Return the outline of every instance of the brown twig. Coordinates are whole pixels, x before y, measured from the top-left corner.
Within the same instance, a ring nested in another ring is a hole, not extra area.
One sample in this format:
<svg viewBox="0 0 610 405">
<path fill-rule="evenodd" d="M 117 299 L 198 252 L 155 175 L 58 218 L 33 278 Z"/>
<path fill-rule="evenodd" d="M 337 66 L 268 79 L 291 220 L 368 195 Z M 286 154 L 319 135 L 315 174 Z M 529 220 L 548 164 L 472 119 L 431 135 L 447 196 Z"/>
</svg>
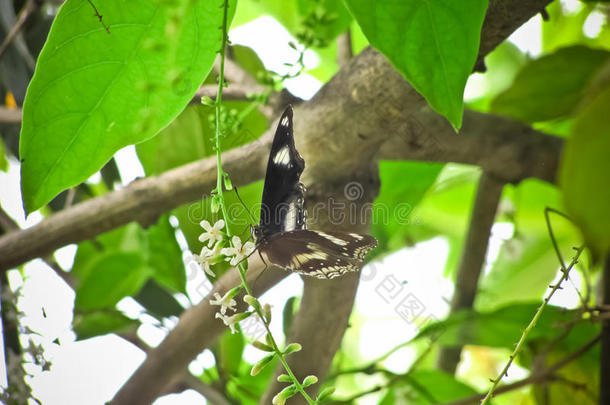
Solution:
<svg viewBox="0 0 610 405">
<path fill-rule="evenodd" d="M 103 22 L 103 16 L 101 15 L 96 7 L 92 1 L 93 0 L 87 0 L 93 9 L 95 14 L 94 14 L 109 36 L 110 34 L 110 30 L 108 26 Z"/>
<path fill-rule="evenodd" d="M 0 106 L 0 123 L 20 123 L 22 119 L 22 112 L 21 108 L 8 108 Z"/>
<path fill-rule="evenodd" d="M 17 36 L 20 31 L 29 17 L 35 12 L 39 9 L 41 2 L 36 0 L 28 0 L 20 12 L 15 23 L 8 32 L 2 43 L 0 46 L 0 59 L 4 53 L 5 53 L 9 46 Z M 29 53 L 25 55 L 21 54 L 32 69 L 35 64 L 35 62 Z"/>
<path fill-rule="evenodd" d="M 472 307 L 476 296 L 480 275 L 483 269 L 489 240 L 497 208 L 503 188 L 504 183 L 483 171 L 480 179 L 472 212 L 466 240 L 456 278 L 454 295 L 451 303 L 450 314 Z M 459 362 L 462 349 L 461 346 L 442 348 L 439 357 L 438 365 L 441 370 L 453 374 Z"/>
<path fill-rule="evenodd" d="M 351 35 L 351 31 L 348 27 L 348 30 L 342 34 L 337 38 L 337 62 L 340 68 L 342 67 L 349 63 L 349 62 L 353 56 Z"/>
</svg>

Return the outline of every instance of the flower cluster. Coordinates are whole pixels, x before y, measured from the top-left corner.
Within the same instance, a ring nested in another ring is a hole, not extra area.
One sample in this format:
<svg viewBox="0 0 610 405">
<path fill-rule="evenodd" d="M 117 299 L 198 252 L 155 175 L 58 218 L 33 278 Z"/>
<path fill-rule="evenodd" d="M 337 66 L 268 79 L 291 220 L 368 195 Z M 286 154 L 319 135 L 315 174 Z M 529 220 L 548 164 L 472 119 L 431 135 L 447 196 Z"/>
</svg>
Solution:
<svg viewBox="0 0 610 405">
<path fill-rule="evenodd" d="M 222 261 L 221 256 L 225 256 L 225 260 L 229 262 L 233 266 L 238 265 L 254 251 L 255 245 L 250 241 L 243 243 L 241 239 L 237 236 L 233 236 L 231 240 L 231 246 L 225 247 L 225 233 L 222 231 L 225 226 L 225 221 L 220 219 L 213 226 L 206 220 L 201 221 L 200 225 L 205 231 L 199 236 L 199 240 L 204 243 L 200 253 L 192 255 L 192 260 L 196 261 L 209 276 L 216 277 L 210 266 Z"/>
</svg>

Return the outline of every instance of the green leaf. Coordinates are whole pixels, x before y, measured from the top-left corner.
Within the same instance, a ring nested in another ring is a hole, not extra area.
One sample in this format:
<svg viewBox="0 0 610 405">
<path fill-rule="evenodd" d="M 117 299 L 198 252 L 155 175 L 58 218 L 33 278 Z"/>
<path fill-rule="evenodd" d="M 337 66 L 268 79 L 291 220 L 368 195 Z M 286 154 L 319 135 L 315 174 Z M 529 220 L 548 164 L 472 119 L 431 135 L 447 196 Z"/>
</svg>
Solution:
<svg viewBox="0 0 610 405">
<path fill-rule="evenodd" d="M 610 51 L 587 48 L 583 46 L 573 46 L 561 49 L 552 54 L 544 56 L 526 65 L 516 77 L 512 86 L 492 101 L 491 110 L 496 113 L 503 114 L 528 122 L 543 121 L 566 116 L 573 112 L 583 98 L 588 85 L 593 77 L 610 58 Z"/>
<path fill-rule="evenodd" d="M 284 335 L 286 339 L 288 338 L 292 324 L 296 311 L 297 301 L 298 297 L 294 296 L 288 298 L 284 306 L 282 314 L 282 318 L 283 322 L 282 323 Z"/>
<path fill-rule="evenodd" d="M 103 311 L 98 311 L 81 315 L 76 315 L 73 322 L 73 329 L 78 340 L 82 340 L 111 333 L 128 332 L 135 332 L 140 323 L 133 319 L 127 317 L 117 310 L 105 310 Z"/>
<path fill-rule="evenodd" d="M 608 107 L 610 103 L 610 85 L 606 85 L 579 113 L 574 124 L 572 138 L 568 140 L 561 160 L 560 181 L 565 205 L 570 215 L 578 225 L 582 232 L 588 245 L 597 257 L 603 257 L 610 249 L 610 212 L 607 205 L 610 200 L 610 188 L 608 184 L 610 173 L 610 161 L 607 156 L 610 149 L 610 125 L 608 119 Z"/>
<path fill-rule="evenodd" d="M 153 270 L 152 276 L 157 282 L 175 292 L 180 292 L 186 294 L 186 274 L 181 250 L 176 238 L 175 231 L 169 221 L 169 215 L 163 215 L 157 224 L 149 227 L 146 231 L 148 242 L 148 253 L 147 262 Z"/>
<path fill-rule="evenodd" d="M 220 363 L 219 365 L 222 370 L 231 375 L 237 375 L 242 360 L 242 356 L 245 346 L 244 335 L 241 333 L 232 333 L 228 330 L 226 330 L 219 340 Z"/>
<path fill-rule="evenodd" d="M 101 255 L 95 260 L 88 271 L 87 277 L 80 282 L 76 290 L 75 308 L 86 310 L 111 307 L 123 298 L 136 293 L 150 275 L 150 270 L 144 263 L 139 253 L 111 252 Z"/>
<path fill-rule="evenodd" d="M 209 120 L 214 117 L 214 109 L 206 106 L 196 105 L 189 107 L 171 124 L 154 138 L 136 145 L 136 151 L 147 175 L 155 175 L 187 163 L 209 156 L 214 153 L 213 140 L 214 132 Z M 225 102 L 224 106 L 227 111 L 235 111 L 231 116 L 235 117 L 229 123 L 232 129 L 222 140 L 223 151 L 243 145 L 260 137 L 268 127 L 268 121 L 259 111 L 251 108 L 252 102 Z M 180 229 L 184 234 L 191 251 L 197 252 L 202 248 L 198 238 L 202 231 L 199 222 L 205 219 L 213 223 L 220 218 L 211 211 L 211 199 L 203 195 L 200 201 L 181 206 L 172 212 L 178 219 Z M 226 192 L 225 197 L 231 218 L 229 225 L 233 231 L 242 234 L 251 222 L 250 217 L 233 192 Z M 260 203 L 263 183 L 261 181 L 238 189 L 239 195 L 255 217 L 259 214 L 252 209 Z M 215 266 L 214 271 L 221 270 L 218 274 L 222 274 L 222 268 L 228 268 L 227 264 Z"/>
<path fill-rule="evenodd" d="M 379 161 L 379 174 L 381 181 L 380 193 L 374 202 L 371 232 L 379 240 L 379 247 L 375 249 L 376 255 L 403 248 L 411 233 L 416 226 L 413 211 L 429 189 L 435 182 L 444 165 L 433 163 L 399 161 Z"/>
<path fill-rule="evenodd" d="M 261 359 L 252 367 L 251 372 L 251 376 L 255 376 L 273 360 L 275 356 L 275 352 L 271 354 L 267 355 Z"/>
<path fill-rule="evenodd" d="M 262 79 L 266 76 L 267 72 L 263 63 L 254 50 L 246 46 L 238 45 L 233 45 L 230 49 L 233 59 L 246 71 L 254 78 L 263 83 Z"/>
<path fill-rule="evenodd" d="M 480 93 L 474 100 L 468 101 L 467 106 L 469 108 L 484 112 L 488 112 L 492 101 L 497 95 L 509 88 L 512 84 L 517 74 L 527 62 L 528 58 L 517 46 L 510 42 L 504 41 L 485 57 L 486 72 L 482 73 L 477 73 L 471 76 L 471 79 L 476 80 L 477 88 L 481 88 Z"/>
<path fill-rule="evenodd" d="M 185 310 L 182 306 L 167 289 L 160 285 L 152 279 L 149 279 L 133 298 L 139 303 L 152 315 L 160 319 L 174 316 L 178 316 Z"/>
<path fill-rule="evenodd" d="M 489 310 L 504 306 L 510 303 L 532 301 L 542 298 L 549 285 L 558 273 L 559 262 L 548 236 L 540 238 L 532 238 L 523 236 L 510 239 L 502 244 L 498 257 L 481 281 L 476 299 L 476 308 L 483 310 Z M 558 240 L 559 245 L 567 252 L 574 240 L 564 234 L 562 238 Z M 569 260 L 571 256 L 567 256 L 565 260 Z"/>
<path fill-rule="evenodd" d="M 463 398 L 478 394 L 475 389 L 455 379 L 454 376 L 441 371 L 433 370 L 415 370 L 409 374 L 407 385 L 410 384 L 419 394 L 415 403 L 422 404 L 434 404 L 450 402 Z"/>
<path fill-rule="evenodd" d="M 8 163 L 7 154 L 7 150 L 4 143 L 3 139 L 0 136 L 0 171 L 7 172 L 9 167 Z"/>
<path fill-rule="evenodd" d="M 274 350 L 272 347 L 262 342 L 257 340 L 258 341 L 253 341 L 252 344 L 255 347 L 260 350 L 268 352 L 273 352 Z"/>
<path fill-rule="evenodd" d="M 473 69 L 478 53 L 481 29 L 487 6 L 487 0 L 468 0 L 457 3 L 452 0 L 409 0 L 397 1 L 383 0 L 372 2 L 368 0 L 346 0 L 347 7 L 359 24 L 372 46 L 380 50 L 392 63 L 396 68 L 428 101 L 433 109 L 446 117 L 456 129 L 461 127 L 463 109 L 463 94 L 466 82 Z"/>
<path fill-rule="evenodd" d="M 94 14 L 90 4 L 79 0 L 70 0 L 63 4 L 55 19 L 44 47 L 38 59 L 35 74 L 28 88 L 24 105 L 20 147 L 22 188 L 25 212 L 31 212 L 41 207 L 61 191 L 78 184 L 100 169 L 119 148 L 150 138 L 169 123 L 186 105 L 210 70 L 221 42 L 221 26 L 223 11 L 220 0 L 199 2 L 164 2 L 108 0 L 96 5 L 110 31 L 109 35 Z M 234 12 L 236 0 L 232 0 L 230 8 Z"/>
<path fill-rule="evenodd" d="M 490 312 L 477 312 L 473 310 L 461 311 L 450 316 L 446 319 L 427 326 L 417 335 L 415 339 L 434 336 L 438 337 L 438 344 L 447 346 L 464 345 L 476 345 L 512 349 L 521 336 L 524 329 L 530 322 L 541 302 L 513 304 Z M 547 306 L 535 327 L 530 333 L 527 341 L 540 339 L 551 340 L 557 337 L 557 325 L 565 325 L 580 318 L 577 312 L 554 306 Z"/>
</svg>

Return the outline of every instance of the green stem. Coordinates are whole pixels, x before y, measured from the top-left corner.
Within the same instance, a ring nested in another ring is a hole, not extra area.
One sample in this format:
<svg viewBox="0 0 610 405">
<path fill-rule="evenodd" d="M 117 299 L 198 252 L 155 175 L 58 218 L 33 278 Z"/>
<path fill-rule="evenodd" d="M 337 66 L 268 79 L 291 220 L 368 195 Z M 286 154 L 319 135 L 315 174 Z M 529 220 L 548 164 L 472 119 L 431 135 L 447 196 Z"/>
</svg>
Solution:
<svg viewBox="0 0 610 405">
<path fill-rule="evenodd" d="M 220 206 L 225 222 L 227 236 L 230 244 L 232 235 L 228 221 L 228 216 L 223 191 L 223 181 L 225 173 L 222 168 L 221 153 L 221 126 L 220 119 L 221 111 L 222 95 L 224 84 L 224 73 L 225 53 L 227 41 L 228 0 L 224 0 L 223 5 L 222 38 L 220 52 L 220 63 L 217 95 L 215 103 L 215 119 L 216 125 L 215 140 L 217 163 L 217 183 L 216 190 Z M 254 308 L 257 314 L 261 320 L 270 338 L 274 351 L 290 377 L 298 391 L 302 394 L 309 404 L 314 405 L 315 401 L 306 393 L 302 385 L 298 380 L 292 371 L 285 358 L 283 353 L 279 348 L 270 330 L 269 324 L 260 308 Z M 242 285 L 248 295 L 253 296 L 246 279 L 246 270 L 245 266 L 242 262 L 238 267 Z"/>
<path fill-rule="evenodd" d="M 576 253 L 573 259 L 567 268 L 561 267 L 563 274 L 559 281 L 554 285 L 549 293 L 545 298 L 536 312 L 529 324 L 523 332 L 521 337 L 512 353 L 511 354 L 507 363 L 497 377 L 493 380 L 493 384 L 480 404 L 484 405 L 488 404 L 504 375 L 507 375 L 507 371 L 514 360 L 519 353 L 528 335 L 532 331 L 546 306 L 555 292 L 560 288 L 562 283 L 567 279 L 570 271 L 576 264 L 580 255 L 585 247 L 580 247 L 576 249 Z"/>
</svg>

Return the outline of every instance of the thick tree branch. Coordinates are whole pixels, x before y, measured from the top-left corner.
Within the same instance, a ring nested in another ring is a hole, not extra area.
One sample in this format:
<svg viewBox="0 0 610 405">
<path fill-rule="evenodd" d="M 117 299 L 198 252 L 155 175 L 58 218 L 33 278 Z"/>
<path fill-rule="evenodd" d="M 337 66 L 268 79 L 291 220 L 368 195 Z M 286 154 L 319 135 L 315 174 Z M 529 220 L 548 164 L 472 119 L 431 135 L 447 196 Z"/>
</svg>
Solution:
<svg viewBox="0 0 610 405">
<path fill-rule="evenodd" d="M 398 134 L 404 136 L 401 159 L 462 161 L 449 155 L 433 140 L 422 139 L 422 133 L 435 134 L 434 130 L 446 128 L 445 119 L 432 112 L 426 113 L 425 101 L 402 77 L 380 53 L 368 48 L 356 57 L 317 93 L 315 98 L 295 109 L 295 128 L 297 146 L 306 160 L 305 183 L 323 183 L 335 177 L 348 178 L 372 159 L 382 144 Z M 138 180 L 126 188 L 77 205 L 47 218 L 34 227 L 0 237 L 0 269 L 10 268 L 33 258 L 45 255 L 62 246 L 88 239 L 131 221 L 150 224 L 162 213 L 209 193 L 215 182 L 215 158 L 208 158 L 173 170 L 158 176 Z M 488 141 L 471 148 L 472 139 L 464 148 L 479 152 L 474 159 L 469 159 L 463 163 L 477 164 L 481 160 L 487 172 L 501 178 L 505 172 L 517 172 L 524 176 L 543 175 L 545 180 L 554 179 L 555 173 L 551 175 L 540 167 L 556 167 L 561 142 L 532 131 L 529 135 L 535 139 L 522 146 L 523 137 L 516 136 L 514 141 L 504 139 L 508 136 L 503 130 L 481 123 L 491 130 L 487 135 L 497 142 Z M 522 23 L 548 4 L 549 0 L 503 1 L 490 3 L 482 33 L 480 60 Z M 269 130 L 260 140 L 222 155 L 227 170 L 238 186 L 262 179 L 272 134 Z M 470 132 L 481 133 L 465 123 L 462 134 L 454 139 L 467 139 Z M 506 161 L 501 160 L 494 166 L 494 155 L 515 157 L 507 171 Z M 531 131 L 525 125 L 513 124 L 518 134 Z M 422 153 L 428 145 L 434 152 Z M 534 167 L 534 174 L 526 173 Z M 548 148 L 555 141 L 556 147 Z"/>
<path fill-rule="evenodd" d="M 472 308 L 476 296 L 480 274 L 483 268 L 489 239 L 497 208 L 501 195 L 504 183 L 483 172 L 480 178 L 471 217 L 466 240 L 456 278 L 454 294 L 451 304 L 450 313 L 453 314 L 464 309 Z M 454 374 L 460 359 L 462 346 L 442 348 L 439 354 L 439 368 L 447 373 Z"/>
<path fill-rule="evenodd" d="M 115 405 L 130 405 L 149 404 L 169 387 L 179 383 L 189 362 L 205 348 L 209 346 L 226 328 L 219 319 L 215 319 L 215 314 L 220 307 L 210 305 L 209 301 L 215 292 L 223 295 L 228 290 L 240 284 L 239 274 L 234 268 L 227 273 L 215 283 L 214 289 L 201 303 L 184 311 L 177 325 L 167 336 L 160 345 L 149 351 L 146 359 L 117 393 L 110 404 Z M 287 272 L 273 268 L 268 268 L 263 272 L 263 264 L 254 254 L 249 262 L 248 281 L 253 288 L 254 293 L 258 296 L 289 274 Z M 243 311 L 244 307 L 240 294 L 236 299 L 240 305 L 238 309 Z"/>
</svg>

